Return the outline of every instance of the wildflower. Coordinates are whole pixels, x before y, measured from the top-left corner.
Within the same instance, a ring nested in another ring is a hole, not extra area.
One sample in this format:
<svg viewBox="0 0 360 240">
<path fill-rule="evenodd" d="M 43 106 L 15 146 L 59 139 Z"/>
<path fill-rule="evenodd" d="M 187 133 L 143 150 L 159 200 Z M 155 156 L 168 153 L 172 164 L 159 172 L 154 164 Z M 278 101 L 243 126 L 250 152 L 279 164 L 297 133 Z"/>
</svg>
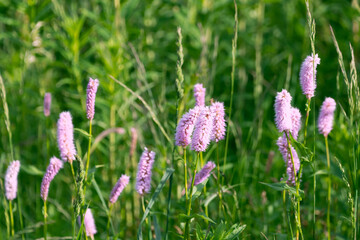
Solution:
<svg viewBox="0 0 360 240">
<path fill-rule="evenodd" d="M 97 232 L 95 223 L 91 210 L 88 208 L 85 213 L 84 218 L 84 225 L 87 237 L 88 236 L 92 238 L 90 239 L 94 239 L 94 236 Z M 81 225 L 80 216 L 78 219 L 79 225 Z"/>
<path fill-rule="evenodd" d="M 289 151 L 287 140 L 285 134 L 283 136 L 278 138 L 277 143 L 277 144 L 285 162 L 286 166 L 286 170 L 288 177 L 288 183 L 295 185 L 296 182 L 295 179 L 294 169 L 291 158 L 291 155 Z M 300 161 L 296 151 L 292 146 L 291 148 L 291 152 L 293 157 L 293 161 L 295 166 L 296 174 L 299 170 L 300 168 Z"/>
<path fill-rule="evenodd" d="M 199 115 L 200 111 L 200 107 L 195 106 L 197 107 L 194 108 L 189 110 L 189 112 L 185 113 L 180 120 L 177 126 L 176 130 L 175 139 L 175 143 L 177 146 L 181 146 L 185 148 L 186 146 L 190 144 L 191 140 L 191 137 L 194 129 L 195 123 Z"/>
<path fill-rule="evenodd" d="M 129 177 L 126 175 L 122 175 L 117 182 L 112 191 L 110 195 L 110 203 L 115 203 L 118 198 L 119 197 L 121 193 L 129 182 Z"/>
<path fill-rule="evenodd" d="M 5 193 L 6 197 L 8 200 L 12 200 L 16 198 L 17 193 L 17 189 L 18 181 L 17 179 L 20 168 L 20 161 L 18 160 L 14 161 L 12 161 L 8 167 L 5 176 Z"/>
<path fill-rule="evenodd" d="M 58 146 L 60 151 L 60 155 L 63 161 L 67 161 L 71 163 L 74 159 L 75 161 L 76 150 L 74 145 L 73 134 L 73 129 L 72 118 L 70 112 L 62 112 L 59 117 L 59 119 L 57 125 L 57 134 Z"/>
<path fill-rule="evenodd" d="M 216 166 L 214 162 L 210 161 L 208 162 L 207 162 L 201 170 L 196 174 L 194 182 L 194 186 L 195 186 L 201 183 L 209 177 L 211 172 Z"/>
<path fill-rule="evenodd" d="M 213 128 L 213 116 L 211 112 L 209 107 L 203 107 L 197 120 L 195 126 L 195 128 L 191 144 L 191 149 L 196 151 L 199 152 L 204 152 L 207 148 L 210 142 L 212 130 Z"/>
<path fill-rule="evenodd" d="M 301 127 L 301 114 L 298 108 L 291 107 L 291 118 L 292 124 L 291 131 L 290 131 L 294 139 L 297 140 L 299 131 Z"/>
<path fill-rule="evenodd" d="M 279 132 L 287 131 L 291 130 L 292 126 L 291 115 L 291 102 L 292 98 L 290 94 L 284 89 L 280 92 L 278 92 L 276 97 L 274 106 L 275 108 L 275 121 Z"/>
<path fill-rule="evenodd" d="M 155 152 L 149 150 L 145 147 L 139 162 L 137 175 L 136 184 L 136 191 L 142 196 L 150 191 L 151 185 L 151 181 L 152 169 L 155 157 Z"/>
<path fill-rule="evenodd" d="M 86 103 L 87 117 L 90 121 L 91 120 L 94 118 L 95 108 L 95 100 L 97 89 L 99 85 L 99 81 L 96 79 L 94 79 L 90 78 L 87 87 L 87 96 Z"/>
<path fill-rule="evenodd" d="M 203 84 L 195 84 L 194 87 L 194 95 L 196 103 L 195 106 L 204 107 L 205 105 L 205 98 L 206 88 L 203 87 Z"/>
<path fill-rule="evenodd" d="M 210 108 L 211 112 L 213 115 L 213 127 L 211 136 L 211 140 L 218 142 L 223 139 L 224 139 L 226 130 L 225 114 L 224 105 L 222 102 L 213 102 Z"/>
<path fill-rule="evenodd" d="M 300 72 L 300 82 L 304 96 L 305 94 L 308 100 L 315 96 L 314 95 L 316 87 L 316 68 L 319 63 L 320 65 L 320 58 L 318 58 L 318 54 L 315 54 L 315 59 L 313 55 L 309 56 L 307 56 L 302 64 Z"/>
<path fill-rule="evenodd" d="M 336 104 L 335 100 L 329 97 L 325 99 L 321 107 L 320 113 L 318 121 L 318 128 L 320 133 L 326 137 L 327 137 L 330 132 L 331 131 L 333 126 L 334 112 L 336 108 Z"/>
<path fill-rule="evenodd" d="M 49 164 L 45 174 L 42 181 L 41 186 L 41 198 L 45 201 L 47 200 L 49 188 L 51 182 L 59 171 L 63 166 L 63 162 L 59 159 L 55 157 L 52 157 L 50 160 L 50 164 Z"/>
<path fill-rule="evenodd" d="M 50 114 L 51 102 L 51 93 L 45 93 L 44 100 L 44 114 L 47 118 Z"/>
</svg>

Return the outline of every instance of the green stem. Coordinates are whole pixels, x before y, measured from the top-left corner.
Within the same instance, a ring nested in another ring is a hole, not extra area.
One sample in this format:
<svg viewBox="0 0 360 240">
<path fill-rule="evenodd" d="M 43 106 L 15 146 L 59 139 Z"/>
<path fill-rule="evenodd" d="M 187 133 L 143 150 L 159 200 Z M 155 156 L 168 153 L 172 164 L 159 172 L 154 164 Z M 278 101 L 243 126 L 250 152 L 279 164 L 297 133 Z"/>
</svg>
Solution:
<svg viewBox="0 0 360 240">
<path fill-rule="evenodd" d="M 297 224 L 296 239 L 299 239 L 299 231 L 301 234 L 302 237 L 301 221 L 300 206 L 299 185 L 299 177 L 296 176 L 296 169 L 295 167 L 293 155 L 291 149 L 291 145 L 290 140 L 286 131 L 285 130 L 286 139 L 287 137 L 288 149 L 290 153 L 291 159 L 291 161 L 293 166 L 294 176 L 296 187 L 296 198 L 297 206 L 296 220 Z"/>
<path fill-rule="evenodd" d="M 10 219 L 11 229 L 11 234 L 13 240 L 14 237 L 14 222 L 13 215 L 12 204 L 12 200 L 10 200 L 9 203 Z"/>
<path fill-rule="evenodd" d="M 188 173 L 187 165 L 186 152 L 186 148 L 184 148 L 184 175 L 185 181 L 184 179 L 185 189 L 185 203 L 186 207 L 188 203 L 188 186 L 187 171 Z"/>
<path fill-rule="evenodd" d="M 185 227 L 185 239 L 190 239 L 190 233 L 189 229 L 190 221 L 190 217 L 192 201 L 192 196 L 195 179 L 195 178 L 197 167 L 198 162 L 199 158 L 199 154 L 198 152 L 194 167 L 193 172 L 192 180 L 190 190 L 190 195 L 187 208 L 187 217 Z"/>
<path fill-rule="evenodd" d="M 331 197 L 331 180 L 330 163 L 330 158 L 329 154 L 328 139 L 326 135 L 325 137 L 326 153 L 327 157 L 327 161 L 328 179 L 328 191 L 327 200 L 328 204 L 327 209 L 327 220 L 328 236 L 328 240 L 332 239 L 331 238 L 331 228 L 330 215 Z"/>
<path fill-rule="evenodd" d="M 220 170 L 219 153 L 219 144 L 217 144 L 217 151 L 216 149 L 217 153 L 217 177 L 218 193 L 220 202 L 219 207 L 219 214 L 221 217 L 222 210 L 223 212 L 223 209 L 224 205 L 223 207 L 222 195 L 220 179 Z"/>
<path fill-rule="evenodd" d="M 203 152 L 200 152 L 200 157 L 201 169 L 204 165 L 203 154 Z M 208 206 L 205 206 L 205 215 L 208 217 L 209 216 L 208 211 Z M 206 199 L 207 192 L 206 185 L 204 187 L 204 198 Z M 206 224 L 208 224 L 208 220 L 205 220 Z"/>
<path fill-rule="evenodd" d="M 232 41 L 232 62 L 231 81 L 231 92 L 230 97 L 229 116 L 229 127 L 230 125 L 231 118 L 232 112 L 233 96 L 234 90 L 235 72 L 236 58 L 236 52 L 238 33 L 238 14 L 236 1 L 234 1 L 235 13 L 234 17 L 235 21 L 234 31 L 235 31 L 233 40 Z M 223 166 L 224 166 L 223 170 L 225 173 L 225 169 L 227 158 L 228 147 L 230 131 L 229 128 L 226 134 L 226 141 L 225 146 L 224 161 Z M 222 186 L 224 183 L 224 177 L 222 180 Z"/>
<path fill-rule="evenodd" d="M 306 118 L 304 130 L 304 145 L 306 145 L 307 133 L 308 119 L 309 121 L 309 114 L 311 109 L 310 108 L 311 98 L 308 98 L 306 106 Z"/>
<path fill-rule="evenodd" d="M 316 219 L 316 173 L 315 175 L 316 171 L 315 160 L 313 164 L 314 164 L 313 183 L 313 190 L 314 188 L 313 195 L 313 239 L 315 239 L 315 235 Z"/>
<path fill-rule="evenodd" d="M 44 239 L 47 240 L 47 202 L 45 199 L 44 204 Z"/>
<path fill-rule="evenodd" d="M 88 147 L 87 160 L 86 164 L 85 177 L 85 181 L 87 181 L 88 170 L 89 166 L 90 156 L 91 145 L 92 137 L 92 119 L 90 119 L 89 124 L 89 140 Z M 85 191 L 84 189 L 84 193 L 85 195 Z M 85 188 L 86 190 L 86 187 Z"/>
<path fill-rule="evenodd" d="M 113 206 L 113 204 L 110 204 L 109 209 L 108 215 L 107 230 L 107 239 L 109 239 L 110 231 L 111 214 Z"/>
</svg>

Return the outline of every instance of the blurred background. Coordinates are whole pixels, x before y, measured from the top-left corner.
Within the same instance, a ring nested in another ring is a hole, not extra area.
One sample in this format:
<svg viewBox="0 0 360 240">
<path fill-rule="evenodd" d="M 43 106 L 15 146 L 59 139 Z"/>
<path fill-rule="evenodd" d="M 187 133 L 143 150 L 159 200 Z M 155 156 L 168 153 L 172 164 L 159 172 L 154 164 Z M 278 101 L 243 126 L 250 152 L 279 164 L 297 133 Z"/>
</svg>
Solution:
<svg viewBox="0 0 360 240">
<path fill-rule="evenodd" d="M 87 192 L 99 232 L 95 238 L 104 239 L 107 220 L 101 198 L 107 199 L 113 185 L 122 173 L 131 175 L 131 187 L 126 189 L 113 213 L 114 226 L 122 239 L 134 239 L 139 222 L 138 197 L 134 194 L 135 174 L 138 158 L 146 145 L 157 153 L 153 177 L 153 190 L 157 185 L 166 168 L 172 165 L 175 169 L 173 183 L 171 213 L 169 221 L 169 239 L 176 239 L 181 232 L 179 214 L 185 212 L 181 196 L 183 185 L 183 164 L 181 151 L 176 151 L 174 162 L 172 156 L 174 132 L 176 125 L 176 64 L 178 60 L 177 27 L 182 29 L 184 58 L 183 71 L 185 79 L 183 85 L 185 93 L 180 115 L 194 106 L 193 87 L 194 83 L 203 83 L 206 88 L 206 98 L 208 105 L 211 98 L 224 102 L 227 111 L 230 101 L 232 58 L 231 54 L 235 23 L 234 19 L 235 9 L 233 0 L 191 0 L 115 1 L 93 0 L 86 1 L 54 0 L 0 0 L 0 72 L 5 86 L 15 156 L 22 164 L 19 180 L 18 198 L 15 208 L 15 224 L 17 231 L 22 228 L 28 240 L 42 237 L 42 201 L 40 197 L 41 179 L 51 156 L 59 156 L 56 139 L 56 123 L 60 112 L 67 110 L 72 113 L 74 127 L 88 131 L 85 106 L 88 77 L 99 78 L 100 85 L 96 99 L 96 111 L 93 127 L 94 138 L 109 128 L 120 127 L 126 131 L 108 135 L 95 147 L 91 159 L 92 176 L 99 188 L 92 186 Z M 247 224 L 246 230 L 241 236 L 248 239 L 286 239 L 281 192 L 260 184 L 277 182 L 285 176 L 286 167 L 276 145 L 279 134 L 275 128 L 273 104 L 276 92 L 284 88 L 293 96 L 293 105 L 299 108 L 304 117 L 306 99 L 299 86 L 299 69 L 306 56 L 311 54 L 306 7 L 304 1 L 269 0 L 236 0 L 238 15 L 238 31 L 232 116 L 227 128 L 230 135 L 227 164 L 222 170 L 228 190 L 224 197 L 227 205 L 228 218 L 219 218 L 217 197 L 209 203 L 210 216 L 216 223 L 209 226 L 214 229 L 222 221 L 225 229 L 236 223 Z M 317 170 L 326 169 L 326 160 L 324 142 L 314 127 L 322 101 L 328 96 L 334 98 L 338 104 L 334 129 L 329 138 L 330 151 L 333 158 L 337 157 L 348 173 L 349 165 L 349 133 L 346 117 L 348 110 L 347 88 L 343 80 L 329 26 L 332 26 L 342 52 L 347 72 L 351 58 L 349 43 L 354 47 L 355 60 L 359 54 L 359 27 L 360 11 L 358 1 L 316 0 L 310 2 L 312 15 L 316 22 L 316 38 L 315 47 L 321 61 L 317 69 L 317 88 L 309 123 L 309 146 L 317 148 L 315 158 Z M 72 179 L 68 164 L 51 185 L 48 208 L 49 218 L 48 236 L 71 236 L 72 192 Z M 331 218 L 336 239 L 348 239 L 351 235 L 350 210 L 346 187 L 337 163 L 333 161 L 333 194 Z M 302 202 L 303 231 L 306 239 L 311 239 L 313 229 L 312 219 L 313 203 L 312 168 L 309 164 L 304 167 L 302 181 L 305 197 Z M 319 239 L 324 238 L 326 229 L 326 176 L 319 174 L 316 193 L 317 201 L 315 231 Z M 0 112 L 0 175 L 2 180 L 11 158 L 8 134 L 5 122 L 6 117 L 1 103 Z M 167 183 L 152 210 L 163 234 L 165 230 L 168 187 Z M 6 239 L 6 204 L 1 181 L 0 238 Z M 79 131 L 75 131 L 76 146 L 80 156 L 86 154 L 88 139 Z M 150 112 L 139 99 L 112 79 L 109 74 L 141 96 L 155 115 L 164 131 L 160 129 Z M 43 113 L 43 98 L 46 91 L 52 94 L 51 114 L 47 119 Z M 138 142 L 134 156 L 130 157 L 131 128 L 135 128 L 138 134 Z M 216 160 L 216 147 L 213 143 L 205 155 L 206 160 Z M 208 181 L 208 195 L 217 192 L 215 178 Z M 206 232 L 208 224 L 200 219 L 194 225 Z M 202 205 L 206 198 L 202 195 L 195 207 L 202 211 Z M 224 156 L 225 140 L 219 144 L 219 155 Z"/>
</svg>

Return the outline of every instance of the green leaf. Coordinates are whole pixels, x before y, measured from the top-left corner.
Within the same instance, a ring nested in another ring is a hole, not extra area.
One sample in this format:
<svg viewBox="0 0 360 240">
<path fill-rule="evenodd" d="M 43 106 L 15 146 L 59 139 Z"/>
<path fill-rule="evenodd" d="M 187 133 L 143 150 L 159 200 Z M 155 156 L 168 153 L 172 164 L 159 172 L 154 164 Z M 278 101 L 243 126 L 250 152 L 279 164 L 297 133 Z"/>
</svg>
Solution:
<svg viewBox="0 0 360 240">
<path fill-rule="evenodd" d="M 231 240 L 236 238 L 243 232 L 246 227 L 246 225 L 234 224 L 228 232 L 227 233 L 227 237 L 226 235 L 225 240 Z"/>
<path fill-rule="evenodd" d="M 202 191 L 206 184 L 208 180 L 207 178 L 206 180 L 205 180 L 201 183 L 193 187 L 192 197 L 192 201 L 193 201 L 199 197 L 201 195 Z"/>
<path fill-rule="evenodd" d="M 274 183 L 266 183 L 260 182 L 260 183 L 278 191 L 288 190 L 291 194 L 297 197 L 303 197 L 304 197 L 304 193 L 303 190 L 299 189 L 299 192 L 300 196 L 297 195 L 296 193 L 296 189 L 293 187 L 291 187 L 284 182 Z"/>
<path fill-rule="evenodd" d="M 139 225 L 137 239 L 140 240 L 138 239 L 142 240 L 142 225 L 149 213 L 151 209 L 159 195 L 165 185 L 166 182 L 174 172 L 174 169 L 170 168 L 168 168 L 162 178 L 154 193 L 147 206 L 143 216 Z"/>
<path fill-rule="evenodd" d="M 153 217 L 153 221 L 155 230 L 155 239 L 157 240 L 161 240 L 161 232 L 160 227 L 157 221 L 156 215 L 154 213 Z"/>
<path fill-rule="evenodd" d="M 74 131 L 78 132 L 83 135 L 87 137 L 88 139 L 91 135 L 90 134 L 82 129 L 78 128 L 74 128 Z"/>
<path fill-rule="evenodd" d="M 199 213 L 201 214 L 195 214 L 195 217 L 203 219 L 210 222 L 214 224 L 216 224 L 216 222 L 215 222 L 210 218 L 203 213 Z"/>
<path fill-rule="evenodd" d="M 291 143 L 298 151 L 301 157 L 301 161 L 306 162 L 312 162 L 314 157 L 314 155 L 312 151 L 304 145 L 301 143 L 295 140 L 290 133 Z"/>
<path fill-rule="evenodd" d="M 25 171 L 27 174 L 32 175 L 40 176 L 44 175 L 44 172 L 39 169 L 33 165 L 24 165 L 20 167 L 22 168 L 21 169 Z"/>
</svg>

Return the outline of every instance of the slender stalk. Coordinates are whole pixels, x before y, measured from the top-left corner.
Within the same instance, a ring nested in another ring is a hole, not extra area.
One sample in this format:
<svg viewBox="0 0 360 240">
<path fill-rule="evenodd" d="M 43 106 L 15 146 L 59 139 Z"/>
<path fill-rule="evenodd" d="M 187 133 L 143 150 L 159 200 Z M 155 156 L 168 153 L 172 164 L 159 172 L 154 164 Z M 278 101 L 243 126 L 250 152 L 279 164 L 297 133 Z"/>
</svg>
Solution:
<svg viewBox="0 0 360 240">
<path fill-rule="evenodd" d="M 327 200 L 328 204 L 327 209 L 327 220 L 328 236 L 328 240 L 331 240 L 331 228 L 330 215 L 331 197 L 331 179 L 330 164 L 330 160 L 328 144 L 328 139 L 326 135 L 325 137 L 326 153 L 327 157 L 327 161 L 328 179 L 328 191 Z"/>
<path fill-rule="evenodd" d="M 77 189 L 76 179 L 74 170 L 73 165 L 73 164 L 71 161 L 70 164 L 72 175 L 74 181 L 75 189 Z"/>
<path fill-rule="evenodd" d="M 108 215 L 107 230 L 107 239 L 109 239 L 110 231 L 111 214 L 113 206 L 114 205 L 110 203 L 109 208 Z"/>
<path fill-rule="evenodd" d="M 236 55 L 237 40 L 238 34 L 238 14 L 236 1 L 234 0 L 235 13 L 234 18 L 235 22 L 234 31 L 235 31 L 233 40 L 232 41 L 232 62 L 231 81 L 231 90 L 230 97 L 229 116 L 229 126 L 231 121 L 232 109 L 233 99 L 234 87 L 235 75 Z M 226 166 L 228 147 L 230 131 L 228 130 L 226 134 L 225 150 L 223 166 L 225 167 Z M 222 184 L 224 183 L 224 179 L 222 179 Z M 225 171 L 225 168 L 222 170 Z"/>
<path fill-rule="evenodd" d="M 188 186 L 187 171 L 188 173 L 187 165 L 186 152 L 186 148 L 184 148 L 184 175 L 185 181 L 184 179 L 185 195 L 186 205 L 187 207 L 188 199 Z"/>
<path fill-rule="evenodd" d="M 193 171 L 193 175 L 191 184 L 190 193 L 187 209 L 187 217 L 185 227 L 185 234 L 184 238 L 186 239 L 190 239 L 190 232 L 189 228 L 190 220 L 191 207 L 192 203 L 192 196 L 195 179 L 195 178 L 197 167 L 198 162 L 199 158 L 199 154 L 198 152 L 196 159 Z"/>
<path fill-rule="evenodd" d="M 302 238 L 303 238 L 301 226 L 301 219 L 300 208 L 299 189 L 299 179 L 296 175 L 296 170 L 294 162 L 293 155 L 291 149 L 291 145 L 290 140 L 286 131 L 285 132 L 286 136 L 288 145 L 288 149 L 290 153 L 292 165 L 293 165 L 294 176 L 296 187 L 296 196 L 297 208 L 295 216 L 297 224 L 296 239 L 298 240 L 299 238 L 299 231 L 301 234 Z"/>
<path fill-rule="evenodd" d="M 13 240 L 14 237 L 14 222 L 13 215 L 12 204 L 12 200 L 10 200 L 9 203 L 10 219 L 11 229 L 11 234 Z"/>
<path fill-rule="evenodd" d="M 91 145 L 92 137 L 92 119 L 90 119 L 89 124 L 89 138 L 88 149 L 87 158 L 85 174 L 85 181 L 87 181 L 88 170 L 89 166 L 90 156 Z M 85 183 L 84 193 L 85 195 L 86 185 Z"/>
<path fill-rule="evenodd" d="M 202 167 L 204 166 L 203 153 L 204 152 L 200 152 L 200 159 L 201 167 Z M 205 215 L 208 217 L 209 216 L 208 211 L 208 206 L 205 206 Z M 207 193 L 206 184 L 204 187 L 204 197 L 206 198 Z M 208 220 L 205 220 L 206 224 L 208 224 Z"/>
<path fill-rule="evenodd" d="M 307 99 L 306 110 L 306 117 L 304 131 L 304 145 L 306 145 L 307 133 L 307 129 L 309 117 L 310 110 L 311 110 L 310 106 L 311 102 L 311 98 L 309 98 Z"/>
<path fill-rule="evenodd" d="M 217 144 L 216 153 L 217 151 L 217 180 L 218 190 L 218 194 L 220 202 L 219 207 L 219 215 L 221 215 L 224 205 L 223 207 L 222 195 L 220 179 L 220 170 L 219 153 L 219 144 Z"/>
<path fill-rule="evenodd" d="M 47 202 L 45 199 L 44 204 L 44 239 L 47 240 Z"/>
<path fill-rule="evenodd" d="M 315 235 L 316 219 L 316 173 L 315 175 L 316 171 L 315 160 L 313 164 L 314 164 L 313 179 L 313 190 L 314 188 L 313 195 L 313 239 L 315 239 Z"/>
</svg>

